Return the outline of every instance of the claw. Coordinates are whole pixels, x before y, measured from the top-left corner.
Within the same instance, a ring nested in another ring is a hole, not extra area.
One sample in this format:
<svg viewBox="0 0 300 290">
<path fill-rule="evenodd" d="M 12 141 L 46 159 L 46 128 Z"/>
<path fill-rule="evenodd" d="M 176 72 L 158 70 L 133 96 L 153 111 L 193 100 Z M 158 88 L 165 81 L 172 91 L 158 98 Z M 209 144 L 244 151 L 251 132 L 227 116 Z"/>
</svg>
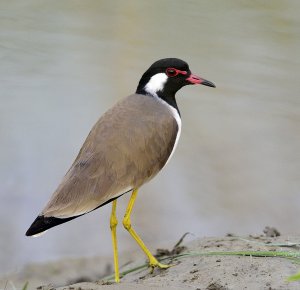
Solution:
<svg viewBox="0 0 300 290">
<path fill-rule="evenodd" d="M 166 269 L 172 266 L 175 266 L 172 264 L 163 264 L 159 262 L 156 259 L 155 261 L 151 261 L 149 264 L 149 265 L 151 268 L 150 273 L 152 274 L 154 270 L 154 268 L 158 267 L 158 268 L 162 269 Z"/>
</svg>

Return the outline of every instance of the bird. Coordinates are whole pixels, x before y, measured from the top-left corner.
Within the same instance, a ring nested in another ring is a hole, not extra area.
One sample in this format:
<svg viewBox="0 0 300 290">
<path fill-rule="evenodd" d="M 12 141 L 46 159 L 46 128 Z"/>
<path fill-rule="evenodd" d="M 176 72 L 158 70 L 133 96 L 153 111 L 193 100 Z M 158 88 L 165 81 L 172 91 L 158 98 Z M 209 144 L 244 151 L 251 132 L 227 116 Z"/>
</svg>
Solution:
<svg viewBox="0 0 300 290">
<path fill-rule="evenodd" d="M 110 222 L 114 259 L 114 275 L 116 283 L 120 282 L 116 229 L 118 222 L 116 214 L 117 204 L 117 199 L 127 193 L 131 192 L 131 196 L 122 222 L 124 227 L 130 234 L 149 259 L 149 266 L 153 269 L 157 267 L 164 269 L 170 266 L 160 263 L 153 255 L 133 228 L 131 222 L 131 214 L 140 187 L 157 175 L 168 162 L 173 154 L 178 142 L 181 131 L 181 117 L 175 96 L 178 90 L 187 85 L 193 85 L 200 84 L 211 87 L 216 87 L 213 83 L 192 73 L 187 62 L 177 58 L 165 58 L 154 62 L 144 73 L 139 82 L 135 93 L 120 100 L 103 114 L 93 127 L 88 135 L 75 160 L 65 175 L 43 210 L 40 212 L 27 231 L 25 236 L 38 236 L 51 228 L 64 223 L 88 213 L 107 204 L 112 203 Z"/>
</svg>

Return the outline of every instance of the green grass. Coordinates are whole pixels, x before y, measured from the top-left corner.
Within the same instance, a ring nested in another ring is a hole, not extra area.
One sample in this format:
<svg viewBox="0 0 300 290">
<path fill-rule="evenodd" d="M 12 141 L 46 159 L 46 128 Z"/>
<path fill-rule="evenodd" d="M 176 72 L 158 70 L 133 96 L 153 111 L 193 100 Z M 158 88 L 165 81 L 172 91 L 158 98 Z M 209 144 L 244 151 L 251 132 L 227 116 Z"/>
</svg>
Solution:
<svg viewBox="0 0 300 290">
<path fill-rule="evenodd" d="M 29 282 L 27 281 L 24 285 L 22 289 L 23 290 L 27 290 Z"/>
<path fill-rule="evenodd" d="M 287 280 L 289 282 L 299 281 L 300 279 L 300 272 L 297 273 L 293 275 L 288 277 Z"/>
<path fill-rule="evenodd" d="M 203 252 L 191 251 L 193 252 L 188 252 L 172 256 L 170 256 L 160 259 L 160 261 L 168 261 L 182 259 L 190 257 L 199 256 L 241 256 L 246 257 L 244 256 L 255 257 L 265 257 L 263 258 L 269 257 L 273 258 L 276 257 L 288 259 L 295 263 L 300 264 L 300 252 L 292 251 L 215 251 Z M 123 277 L 126 275 L 148 267 L 147 263 L 143 264 L 120 273 L 120 276 Z M 299 245 L 299 243 L 274 244 L 258 243 L 267 246 L 294 247 Z M 291 282 L 300 280 L 300 272 L 287 278 L 287 281 Z M 104 280 L 110 281 L 114 279 L 114 274 L 104 278 Z M 244 240 L 248 242 L 248 240 Z M 252 242 L 256 243 L 255 241 Z"/>
</svg>

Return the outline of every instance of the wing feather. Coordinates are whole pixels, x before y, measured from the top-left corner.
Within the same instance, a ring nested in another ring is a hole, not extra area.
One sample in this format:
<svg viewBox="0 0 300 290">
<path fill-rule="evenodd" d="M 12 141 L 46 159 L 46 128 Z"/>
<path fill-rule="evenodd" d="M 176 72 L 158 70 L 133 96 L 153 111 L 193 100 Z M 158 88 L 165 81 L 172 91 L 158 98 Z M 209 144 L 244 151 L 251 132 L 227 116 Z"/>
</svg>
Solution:
<svg viewBox="0 0 300 290">
<path fill-rule="evenodd" d="M 178 125 L 169 108 L 152 97 L 136 94 L 128 97 L 119 102 L 102 116 L 94 126 L 85 141 L 77 157 L 41 214 L 47 217 L 52 216 L 60 218 L 64 218 L 82 214 L 92 210 L 111 199 L 133 188 L 137 188 L 154 177 L 165 164 L 174 146 L 178 130 Z"/>
</svg>

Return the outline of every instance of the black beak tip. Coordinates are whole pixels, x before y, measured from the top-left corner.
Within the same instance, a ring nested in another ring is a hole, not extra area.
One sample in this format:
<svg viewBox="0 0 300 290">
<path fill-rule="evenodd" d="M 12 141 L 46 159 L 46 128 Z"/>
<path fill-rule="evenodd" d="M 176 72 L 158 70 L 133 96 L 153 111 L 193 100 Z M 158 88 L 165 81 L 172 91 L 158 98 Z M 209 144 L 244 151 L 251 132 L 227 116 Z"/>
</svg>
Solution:
<svg viewBox="0 0 300 290">
<path fill-rule="evenodd" d="M 207 86 L 215 88 L 216 87 L 215 84 L 207 80 L 205 80 L 200 84 Z"/>
</svg>

